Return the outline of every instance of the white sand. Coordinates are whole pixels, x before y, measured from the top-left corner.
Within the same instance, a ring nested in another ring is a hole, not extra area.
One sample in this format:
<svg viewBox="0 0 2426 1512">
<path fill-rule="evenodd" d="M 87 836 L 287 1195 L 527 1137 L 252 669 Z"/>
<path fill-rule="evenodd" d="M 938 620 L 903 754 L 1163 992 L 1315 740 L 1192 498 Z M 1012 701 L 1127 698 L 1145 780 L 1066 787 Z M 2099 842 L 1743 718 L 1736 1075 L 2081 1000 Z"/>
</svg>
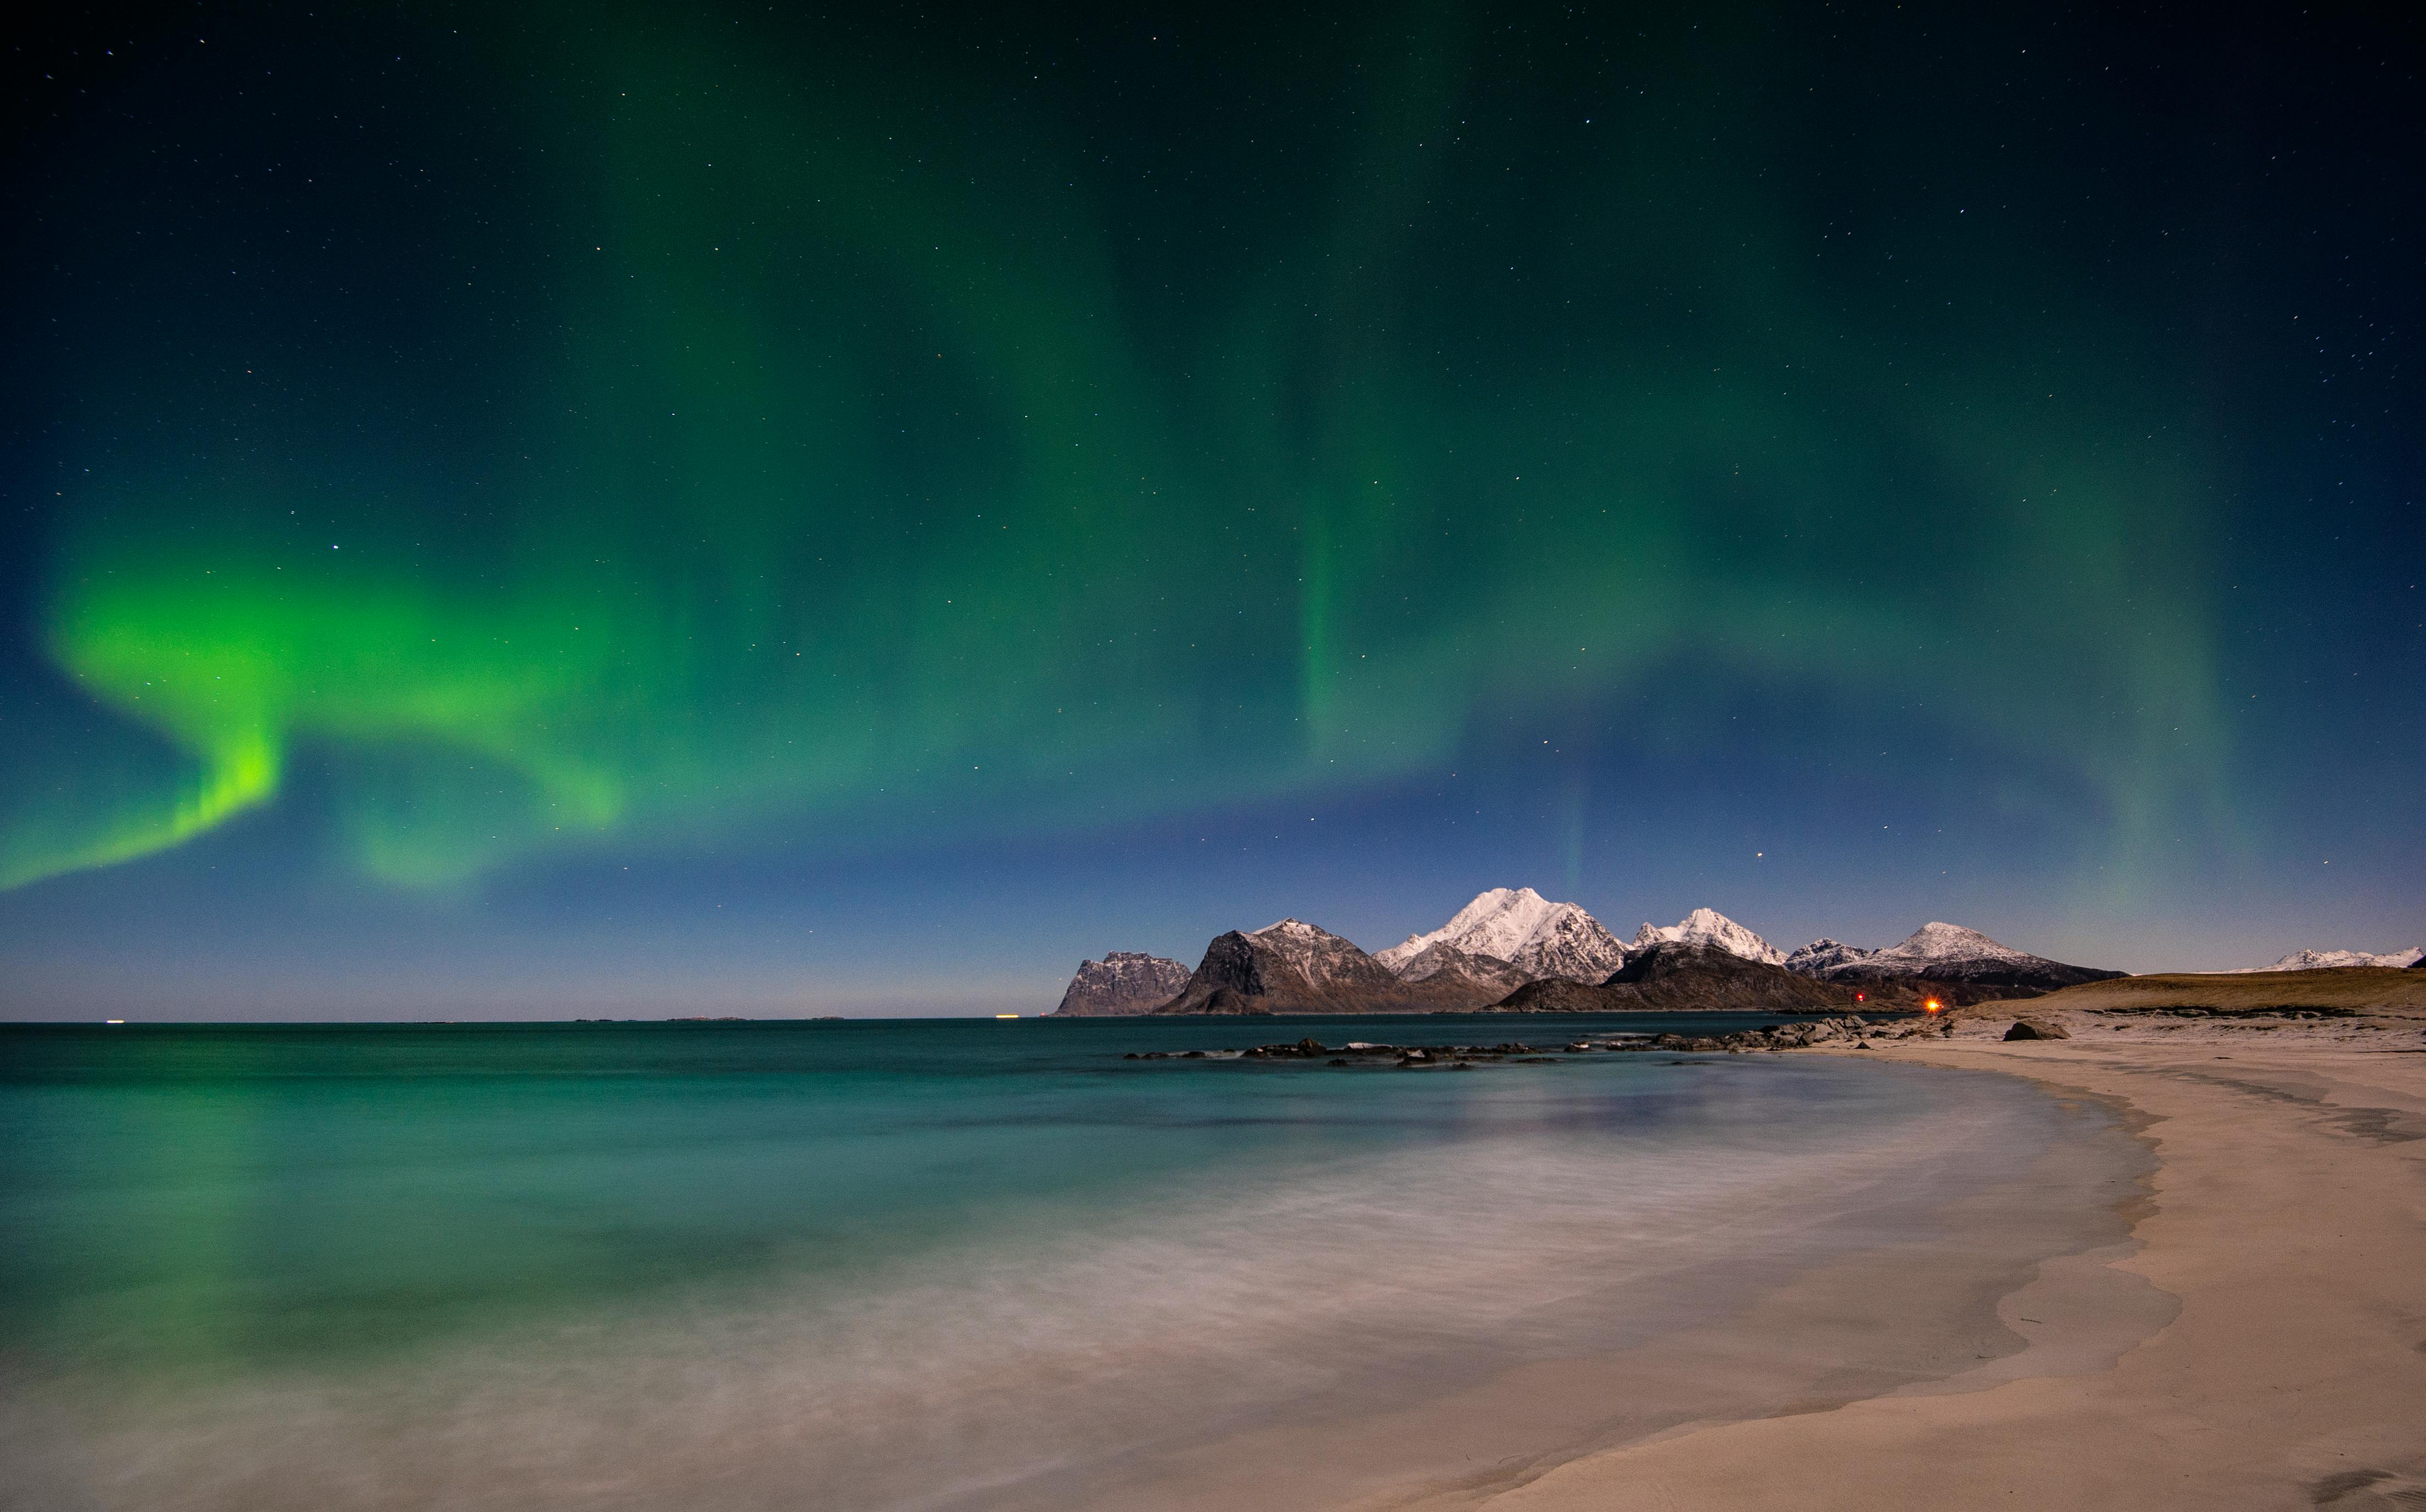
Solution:
<svg viewBox="0 0 2426 1512">
<path fill-rule="evenodd" d="M 2034 1347 L 1939 1384 L 1907 1388 L 1820 1411 L 1673 1430 L 1652 1440 L 1572 1460 L 1512 1488 L 1463 1499 L 1495 1512 L 1616 1512 L 1620 1509 L 2171 1508 L 2426 1508 L 2426 1060 L 2415 1022 L 2364 1031 L 2350 1025 L 2127 1024 L 2066 1015 L 2074 1040 L 1998 1044 L 1975 1024 L 1953 1042 L 1905 1042 L 1869 1052 L 1882 1058 L 2005 1070 L 2136 1107 L 2162 1161 L 2134 1251 L 2048 1265 L 2039 1283 L 2007 1297 L 1998 1310 Z M 2142 1279 L 2179 1301 L 2177 1316 L 2114 1356 L 2098 1344 L 2097 1307 L 2068 1317 L 2061 1298 L 2098 1294 L 2084 1267 Z"/>
</svg>

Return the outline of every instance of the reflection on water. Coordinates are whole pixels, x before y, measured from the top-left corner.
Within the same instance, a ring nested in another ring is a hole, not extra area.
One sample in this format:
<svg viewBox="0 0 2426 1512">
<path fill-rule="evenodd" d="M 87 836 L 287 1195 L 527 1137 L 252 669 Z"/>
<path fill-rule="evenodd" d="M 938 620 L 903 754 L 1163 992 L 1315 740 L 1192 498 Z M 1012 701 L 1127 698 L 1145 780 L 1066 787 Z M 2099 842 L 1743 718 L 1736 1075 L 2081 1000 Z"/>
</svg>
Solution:
<svg viewBox="0 0 2426 1512">
<path fill-rule="evenodd" d="M 2056 1138 L 2062 1114 L 2020 1084 L 1797 1057 L 1625 1057 L 1459 1073 L 1120 1060 L 1123 1051 L 1342 1032 L 1340 1024 L 929 1023 L 316 1030 L 0 1030 L 0 1307 L 8 1374 L 0 1485 L 26 1501 L 105 1506 L 899 1506 L 1053 1504 L 1169 1452 L 1271 1421 L 1345 1421 L 1537 1359 L 1593 1353 L 1707 1316 L 1831 1254 L 1930 1231 L 1942 1202 Z M 1538 1025 L 1356 1022 L 1364 1037 L 1499 1038 Z"/>
</svg>

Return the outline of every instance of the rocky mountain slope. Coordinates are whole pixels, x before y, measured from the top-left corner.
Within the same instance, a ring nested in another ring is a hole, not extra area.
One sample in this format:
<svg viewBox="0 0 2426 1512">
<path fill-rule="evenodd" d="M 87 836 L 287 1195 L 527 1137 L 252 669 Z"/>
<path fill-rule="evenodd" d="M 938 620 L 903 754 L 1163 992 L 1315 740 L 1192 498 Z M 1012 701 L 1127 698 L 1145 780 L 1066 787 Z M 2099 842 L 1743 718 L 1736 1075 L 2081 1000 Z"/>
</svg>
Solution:
<svg viewBox="0 0 2426 1512">
<path fill-rule="evenodd" d="M 1739 1011 L 1835 1014 L 1852 1003 L 1852 990 L 1819 982 L 1772 963 L 1750 959 L 1704 941 L 1659 940 L 1645 947 L 1602 984 L 1592 985 L 1564 981 L 1539 981 L 1521 987 L 1494 1007 L 1495 1012 L 1551 1012 L 1593 1013 L 1637 1011 L 1683 1012 Z"/>
<path fill-rule="evenodd" d="M 1141 1015 L 1171 1000 L 1183 989 L 1190 977 L 1190 970 L 1182 962 L 1132 951 L 1112 951 L 1102 959 L 1081 962 L 1054 1015 L 1068 1016 Z"/>
<path fill-rule="evenodd" d="M 1692 943 L 1711 946 L 1741 958 L 1774 966 L 1785 963 L 1785 954 L 1751 930 L 1707 907 L 1698 907 L 1676 925 L 1663 927 L 1645 922 L 1626 948 L 1629 953 L 1664 942 Z"/>
<path fill-rule="evenodd" d="M 1624 964 L 1626 951 L 1606 928 L 1576 903 L 1548 901 L 1529 887 L 1499 887 L 1480 894 L 1440 928 L 1415 935 L 1377 954 L 1376 959 L 1409 981 L 1407 967 L 1435 946 L 1445 946 L 1468 955 L 1494 958 L 1512 967 L 1525 978 L 1561 977 L 1596 983 Z"/>
<path fill-rule="evenodd" d="M 1158 1015 L 1208 1014 L 1367 1013 L 1443 1011 L 1480 1005 L 1475 986 L 1454 971 L 1417 983 L 1407 983 L 1350 941 L 1295 919 L 1287 919 L 1253 933 L 1230 932 L 1215 938 L 1183 989 L 1170 1001 L 1152 1010 Z"/>
<path fill-rule="evenodd" d="M 1444 988 L 1455 984 L 1468 987 L 1476 1004 L 1491 1003 L 1532 978 L 1508 961 L 1491 955 L 1467 952 L 1441 940 L 1392 967 L 1399 982 L 1411 984 L 1428 984 Z"/>
<path fill-rule="evenodd" d="M 1787 969 L 1802 974 L 1817 977 L 1824 975 L 1830 969 L 1867 958 L 1877 953 L 1874 950 L 1848 945 L 1829 937 L 1822 937 L 1789 953 L 1783 964 Z"/>
</svg>

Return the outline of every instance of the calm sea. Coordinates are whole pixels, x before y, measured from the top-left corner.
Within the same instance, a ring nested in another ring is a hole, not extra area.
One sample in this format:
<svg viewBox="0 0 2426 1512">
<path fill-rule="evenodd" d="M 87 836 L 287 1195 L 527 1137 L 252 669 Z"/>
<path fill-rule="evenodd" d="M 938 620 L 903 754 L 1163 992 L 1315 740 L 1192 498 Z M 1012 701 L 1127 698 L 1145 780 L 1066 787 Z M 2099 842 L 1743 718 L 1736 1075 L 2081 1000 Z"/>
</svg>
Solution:
<svg viewBox="0 0 2426 1512">
<path fill-rule="evenodd" d="M 1128 1050 L 1232 1048 L 1287 1038 L 1561 1042 L 1580 1031 L 1707 1027 L 1708 1021 L 1441 1017 L 1415 1019 L 969 1021 L 360 1027 L 0 1027 L 0 1504 L 50 1507 L 991 1507 L 1156 1504 L 1152 1488 L 1212 1446 L 1272 1429 L 1350 1425 L 1469 1389 L 1528 1363 L 1586 1357 L 1708 1321 L 1835 1256 L 1944 1237 L 1947 1205 L 2108 1122 L 2010 1080 L 1800 1055 L 1609 1055 L 1457 1072 L 1122 1059 Z"/>
</svg>

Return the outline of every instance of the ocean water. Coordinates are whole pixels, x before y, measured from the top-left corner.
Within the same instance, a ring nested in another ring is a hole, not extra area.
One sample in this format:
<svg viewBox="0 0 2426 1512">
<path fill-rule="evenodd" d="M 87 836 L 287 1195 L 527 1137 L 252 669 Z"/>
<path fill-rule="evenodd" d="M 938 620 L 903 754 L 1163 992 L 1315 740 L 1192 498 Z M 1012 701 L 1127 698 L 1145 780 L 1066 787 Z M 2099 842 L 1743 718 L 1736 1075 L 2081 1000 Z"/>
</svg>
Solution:
<svg viewBox="0 0 2426 1512">
<path fill-rule="evenodd" d="M 2082 1239 L 2059 1218 L 2081 1204 L 2045 1159 L 2064 1149 L 2119 1148 L 2111 1118 L 2006 1079 L 1796 1055 L 1602 1055 L 1459 1072 L 1122 1059 L 1126 1050 L 1236 1048 L 1272 1038 L 1560 1042 L 1580 1030 L 1698 1028 L 1691 1020 L 1439 1018 L 1417 1019 L 968 1021 L 483 1026 L 0 1028 L 0 1504 L 68 1508 L 947 1508 L 1192 1505 L 1188 1482 L 1232 1442 L 1308 1459 L 1273 1474 L 1309 1507 L 1343 1492 L 1318 1445 L 1528 1368 L 1602 1356 L 1727 1317 L 1796 1276 L 1851 1255 L 1904 1251 L 2001 1276 Z M 1987 1244 L 1951 1213 L 2028 1170 L 2009 1208 L 2047 1213 Z M 1573 1413 L 1527 1446 L 1522 1423 L 1493 1431 L 1528 1455 L 1577 1441 Z M 1416 1479 L 1451 1446 L 1423 1442 L 1394 1457 Z M 2070 1179 L 2111 1185 L 2127 1172 L 2112 1158 Z"/>
</svg>

